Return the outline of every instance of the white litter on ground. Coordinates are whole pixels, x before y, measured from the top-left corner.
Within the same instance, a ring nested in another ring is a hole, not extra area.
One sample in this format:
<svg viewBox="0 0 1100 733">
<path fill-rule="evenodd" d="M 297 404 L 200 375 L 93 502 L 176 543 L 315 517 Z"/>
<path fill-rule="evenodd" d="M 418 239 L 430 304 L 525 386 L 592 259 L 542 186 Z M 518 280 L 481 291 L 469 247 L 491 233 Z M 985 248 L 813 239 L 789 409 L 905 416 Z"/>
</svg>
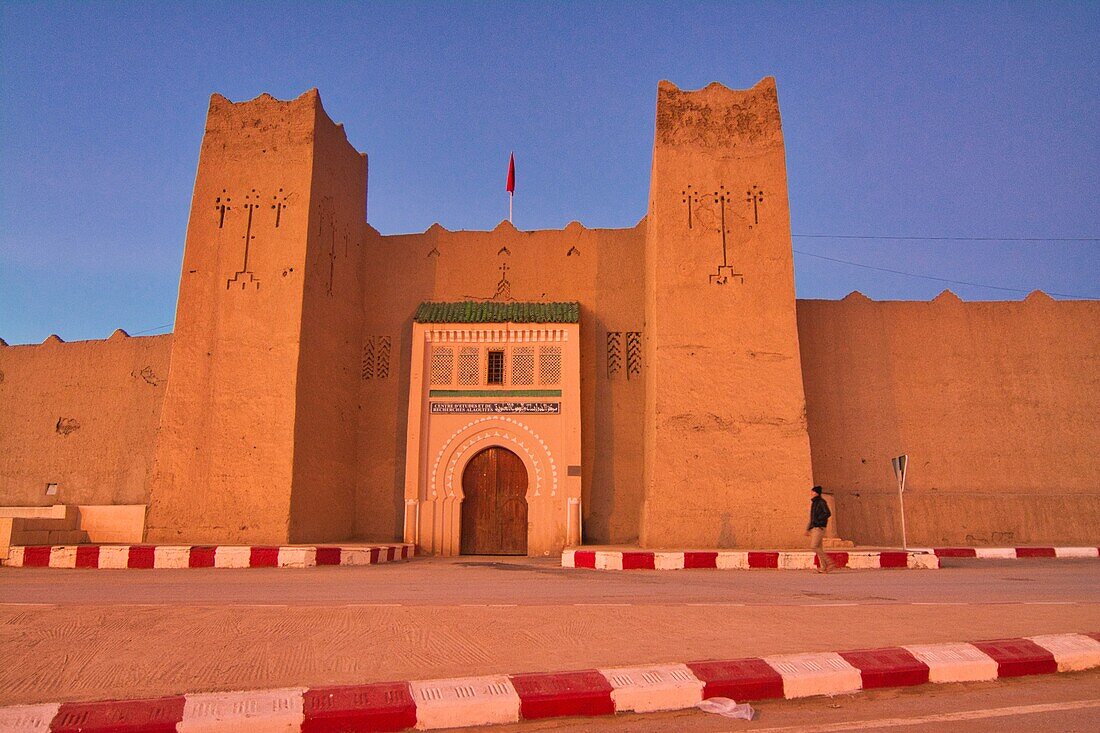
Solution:
<svg viewBox="0 0 1100 733">
<path fill-rule="evenodd" d="M 722 715 L 729 718 L 742 719 L 751 721 L 755 713 L 754 709 L 747 703 L 737 704 L 733 699 L 722 697 L 714 697 L 697 702 L 695 707 L 705 712 Z"/>
</svg>

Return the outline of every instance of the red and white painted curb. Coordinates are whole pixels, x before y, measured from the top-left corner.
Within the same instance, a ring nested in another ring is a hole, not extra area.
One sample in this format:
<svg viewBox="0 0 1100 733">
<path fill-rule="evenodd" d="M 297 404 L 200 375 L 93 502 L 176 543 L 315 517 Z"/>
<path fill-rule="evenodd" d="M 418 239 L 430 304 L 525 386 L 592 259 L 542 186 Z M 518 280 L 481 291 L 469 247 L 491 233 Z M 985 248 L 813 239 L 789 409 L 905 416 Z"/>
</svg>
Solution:
<svg viewBox="0 0 1100 733">
<path fill-rule="evenodd" d="M 1100 558 L 1100 547 L 1011 547 L 1005 548 L 975 547 L 954 547 L 952 548 L 936 548 L 929 550 L 939 557 L 958 558 L 1005 559 L 1054 558 Z"/>
<path fill-rule="evenodd" d="M 414 553 L 414 544 L 393 544 L 342 546 L 249 546 L 79 545 L 11 547 L 7 560 L 1 564 L 12 567 L 126 569 L 197 568 L 254 568 L 258 567 L 301 568 L 343 565 L 370 565 L 409 559 Z"/>
<path fill-rule="evenodd" d="M 562 553 L 561 567 L 566 568 L 587 568 L 601 570 L 631 570 L 640 569 L 663 570 L 702 569 L 812 569 L 818 566 L 816 554 L 810 551 L 690 551 L 598 550 L 568 549 Z M 1020 559 L 1035 558 L 1100 558 L 1100 547 L 1014 547 L 1010 548 L 915 548 L 908 550 L 870 550 L 826 551 L 834 566 L 858 569 L 883 569 L 892 568 L 935 569 L 940 567 L 940 558 Z"/>
<path fill-rule="evenodd" d="M 0 733 L 85 733 L 174 731 L 184 733 L 229 731 L 335 733 L 476 726 L 555 717 L 592 716 L 688 709 L 707 697 L 730 697 L 738 702 L 842 694 L 868 689 L 952 682 L 986 681 L 1006 677 L 1081 671 L 1100 667 L 1100 633 L 1048 635 L 970 643 L 925 644 L 853 651 L 778 655 L 737 660 L 693 662 L 552 673 L 514 674 L 331 687 L 188 694 L 154 699 L 30 705 L 0 708 Z"/>
<path fill-rule="evenodd" d="M 639 569 L 662 570 L 700 569 L 788 569 L 795 570 L 814 569 L 818 564 L 816 553 L 807 551 L 611 551 L 577 549 L 563 551 L 561 564 L 563 568 L 587 568 L 601 570 L 632 570 Z M 929 551 L 828 551 L 828 555 L 835 566 L 859 569 L 901 568 L 935 569 L 940 567 L 938 556 Z"/>
</svg>

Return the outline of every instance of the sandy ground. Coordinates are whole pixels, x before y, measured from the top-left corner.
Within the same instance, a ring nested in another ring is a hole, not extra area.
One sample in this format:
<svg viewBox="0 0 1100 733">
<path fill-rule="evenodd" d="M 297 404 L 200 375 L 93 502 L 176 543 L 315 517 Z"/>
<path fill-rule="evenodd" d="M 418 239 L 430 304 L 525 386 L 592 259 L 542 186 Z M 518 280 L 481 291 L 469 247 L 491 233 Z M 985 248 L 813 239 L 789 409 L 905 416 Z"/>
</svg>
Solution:
<svg viewBox="0 0 1100 733">
<path fill-rule="evenodd" d="M 157 695 L 194 691 L 318 685 L 690 660 L 1100 630 L 1100 562 L 1094 560 L 952 561 L 941 571 L 845 571 L 825 576 L 806 571 L 647 571 L 609 572 L 563 570 L 547 560 L 463 558 L 348 568 L 136 571 L 0 569 L 0 704 Z"/>
</svg>

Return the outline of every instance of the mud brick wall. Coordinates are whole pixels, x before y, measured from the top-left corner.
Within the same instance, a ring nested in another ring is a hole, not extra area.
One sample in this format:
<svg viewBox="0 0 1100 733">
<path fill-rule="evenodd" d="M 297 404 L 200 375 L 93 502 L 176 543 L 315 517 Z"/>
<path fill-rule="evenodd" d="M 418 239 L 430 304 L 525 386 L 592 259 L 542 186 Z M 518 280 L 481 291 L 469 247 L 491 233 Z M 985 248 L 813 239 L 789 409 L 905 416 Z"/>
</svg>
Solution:
<svg viewBox="0 0 1100 733">
<path fill-rule="evenodd" d="M 1100 525 L 1100 330 L 1100 301 L 1055 301 L 1039 292 L 1020 302 L 963 302 L 947 291 L 930 302 L 872 302 L 857 292 L 840 301 L 798 300 L 798 321 L 815 480 L 836 493 L 839 534 L 862 544 L 900 543 L 900 510 L 889 458 L 906 452 L 910 459 L 905 498 L 908 542 L 919 545 L 969 544 L 1095 543 Z"/>
<path fill-rule="evenodd" d="M 119 330 L 109 339 L 64 343 L 54 335 L 39 345 L 0 346 L 0 506 L 67 504 L 144 504 L 148 502 L 148 480 L 155 450 L 156 435 L 169 367 L 172 335 L 131 338 Z M 58 483 L 58 496 L 46 496 L 46 483 Z"/>
</svg>

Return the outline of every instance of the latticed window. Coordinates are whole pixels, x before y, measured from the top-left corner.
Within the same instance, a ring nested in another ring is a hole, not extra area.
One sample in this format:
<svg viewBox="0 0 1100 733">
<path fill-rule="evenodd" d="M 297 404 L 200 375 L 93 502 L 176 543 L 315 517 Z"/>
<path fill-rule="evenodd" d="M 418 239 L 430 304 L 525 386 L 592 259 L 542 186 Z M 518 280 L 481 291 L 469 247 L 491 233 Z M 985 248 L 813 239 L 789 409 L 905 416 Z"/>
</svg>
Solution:
<svg viewBox="0 0 1100 733">
<path fill-rule="evenodd" d="M 487 369 L 487 384 L 496 385 L 504 385 L 505 361 L 505 356 L 503 350 L 491 350 L 488 352 Z"/>
<path fill-rule="evenodd" d="M 460 350 L 458 364 L 458 380 L 460 385 L 475 385 L 479 384 L 480 369 L 479 368 L 479 350 L 474 347 L 464 347 Z"/>
<path fill-rule="evenodd" d="M 452 383 L 453 376 L 454 356 L 453 348 L 447 347 L 437 347 L 432 351 L 430 380 L 431 385 L 448 385 Z"/>
<path fill-rule="evenodd" d="M 529 386 L 534 384 L 535 361 L 534 356 L 534 351 L 532 347 L 517 347 L 512 350 L 511 384 L 521 386 Z"/>
<path fill-rule="evenodd" d="M 539 352 L 539 367 L 540 383 L 545 384 L 558 384 L 561 380 L 561 347 L 540 347 Z"/>
</svg>

